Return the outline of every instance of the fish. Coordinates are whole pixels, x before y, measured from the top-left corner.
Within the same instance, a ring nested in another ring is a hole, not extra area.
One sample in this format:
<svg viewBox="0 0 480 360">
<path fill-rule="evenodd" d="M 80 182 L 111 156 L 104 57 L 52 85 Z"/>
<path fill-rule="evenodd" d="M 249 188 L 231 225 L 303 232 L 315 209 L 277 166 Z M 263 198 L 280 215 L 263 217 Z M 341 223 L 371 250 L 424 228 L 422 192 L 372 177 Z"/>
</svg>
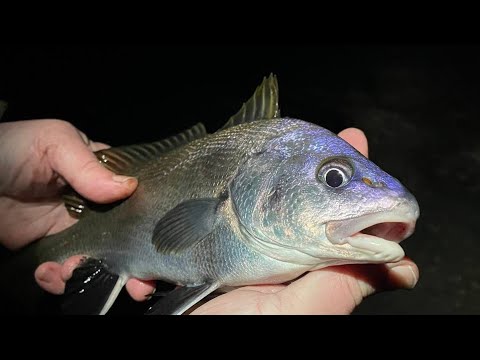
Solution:
<svg viewBox="0 0 480 360">
<path fill-rule="evenodd" d="M 420 211 L 415 197 L 400 181 L 387 173 L 334 133 L 318 125 L 299 119 L 280 116 L 278 78 L 271 73 L 256 89 L 252 97 L 218 131 L 209 134 L 203 124 L 199 123 L 179 134 L 157 142 L 109 148 L 95 153 L 100 163 L 113 172 L 138 178 L 138 189 L 128 198 L 109 205 L 94 204 L 82 198 L 71 189 L 64 196 L 66 208 L 80 221 L 67 229 L 34 242 L 18 254 L 13 266 L 23 266 L 33 280 L 33 268 L 46 261 L 64 262 L 70 256 L 82 254 L 86 256 L 67 283 L 65 293 L 62 297 L 62 311 L 66 314 L 106 314 L 129 278 L 163 281 L 177 286 L 148 309 L 147 314 L 182 314 L 211 294 L 248 285 L 286 283 L 308 272 L 334 265 L 399 262 L 405 254 L 399 243 L 413 234 Z"/>
</svg>

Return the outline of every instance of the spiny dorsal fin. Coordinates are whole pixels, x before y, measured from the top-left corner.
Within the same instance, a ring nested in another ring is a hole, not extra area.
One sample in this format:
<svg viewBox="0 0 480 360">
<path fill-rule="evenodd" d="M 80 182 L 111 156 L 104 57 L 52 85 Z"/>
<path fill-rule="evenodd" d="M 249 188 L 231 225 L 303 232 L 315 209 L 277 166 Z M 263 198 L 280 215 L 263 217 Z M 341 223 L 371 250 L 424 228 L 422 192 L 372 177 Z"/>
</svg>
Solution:
<svg viewBox="0 0 480 360">
<path fill-rule="evenodd" d="M 138 167 L 159 156 L 203 137 L 207 135 L 206 129 L 201 122 L 191 128 L 177 135 L 156 142 L 144 144 L 116 147 L 98 151 L 95 154 L 101 163 L 108 169 L 115 173 L 123 175 L 135 176 Z M 92 204 L 88 202 L 80 195 L 70 188 L 69 188 L 63 196 L 64 203 L 71 216 L 79 219 Z"/>
<path fill-rule="evenodd" d="M 98 151 L 95 154 L 101 163 L 108 169 L 118 174 L 127 175 L 134 175 L 135 170 L 140 166 L 154 159 L 163 154 L 187 144 L 195 140 L 202 138 L 207 135 L 206 129 L 201 122 L 191 128 L 179 134 L 156 142 L 144 144 L 116 147 Z"/>
<path fill-rule="evenodd" d="M 66 208 L 71 216 L 77 219 L 82 215 L 87 207 L 87 203 L 85 199 L 70 187 L 66 191 L 66 192 L 62 197 Z"/>
<path fill-rule="evenodd" d="M 2 117 L 6 110 L 8 105 L 7 102 L 0 100 L 0 119 L 1 121 Z"/>
<path fill-rule="evenodd" d="M 251 122 L 263 119 L 271 119 L 280 117 L 278 83 L 275 75 L 271 74 L 268 78 L 264 78 L 262 83 L 256 90 L 252 97 L 245 103 L 237 114 L 231 117 L 225 125 L 220 129 L 222 130 L 239 124 Z"/>
</svg>

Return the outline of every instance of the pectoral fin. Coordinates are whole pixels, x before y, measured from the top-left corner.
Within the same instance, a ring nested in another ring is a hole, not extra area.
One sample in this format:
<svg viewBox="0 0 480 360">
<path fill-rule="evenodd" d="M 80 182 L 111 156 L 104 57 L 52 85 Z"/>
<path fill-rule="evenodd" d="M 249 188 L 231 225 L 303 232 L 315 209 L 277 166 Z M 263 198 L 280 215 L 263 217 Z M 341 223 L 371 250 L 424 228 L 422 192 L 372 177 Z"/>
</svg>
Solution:
<svg viewBox="0 0 480 360">
<path fill-rule="evenodd" d="M 218 284 L 203 284 L 196 286 L 185 286 L 177 288 L 168 294 L 152 306 L 146 313 L 146 315 L 180 315 L 201 300 L 218 288 Z"/>
<path fill-rule="evenodd" d="M 125 283 L 127 279 L 109 271 L 107 266 L 102 260 L 90 259 L 85 260 L 81 265 L 74 270 L 71 279 L 67 281 L 62 308 L 63 313 L 71 315 L 77 315 L 98 314 L 103 315 L 110 309 Z"/>
<path fill-rule="evenodd" d="M 213 199 L 200 199 L 190 200 L 180 204 L 167 213 L 157 224 L 154 230 L 152 241 L 158 252 L 165 254 L 175 254 L 197 244 L 207 237 L 215 227 L 217 216 L 216 212 L 221 200 L 212 198 Z"/>
</svg>

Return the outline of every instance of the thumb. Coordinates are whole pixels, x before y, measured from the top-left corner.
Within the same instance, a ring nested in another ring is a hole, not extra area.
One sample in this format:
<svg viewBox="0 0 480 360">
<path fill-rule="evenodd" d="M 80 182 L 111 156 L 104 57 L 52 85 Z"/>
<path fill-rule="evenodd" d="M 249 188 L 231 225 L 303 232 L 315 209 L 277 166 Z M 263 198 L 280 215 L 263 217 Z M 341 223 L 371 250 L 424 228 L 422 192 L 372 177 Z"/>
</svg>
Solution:
<svg viewBox="0 0 480 360">
<path fill-rule="evenodd" d="M 342 138 L 355 148 L 358 151 L 366 157 L 368 157 L 368 142 L 366 137 L 363 131 L 359 129 L 355 128 L 349 128 L 339 132 L 338 136 Z"/>
<path fill-rule="evenodd" d="M 137 180 L 132 177 L 117 175 L 107 169 L 101 164 L 85 142 L 80 133 L 73 125 L 66 123 L 63 128 L 58 130 L 63 134 L 56 133 L 52 135 L 53 139 L 46 139 L 50 144 L 47 148 L 46 154 L 53 169 L 69 183 L 79 194 L 92 201 L 99 203 L 107 203 L 119 200 L 127 197 L 134 192 L 138 184 Z"/>
<path fill-rule="evenodd" d="M 291 284 L 279 293 L 286 304 L 291 304 L 290 312 L 298 314 L 349 314 L 367 297 L 378 292 L 397 289 L 412 289 L 417 283 L 419 276 L 419 270 L 415 263 L 408 258 L 404 258 L 401 262 L 385 264 L 344 265 L 331 267 L 311 272 Z"/>
</svg>

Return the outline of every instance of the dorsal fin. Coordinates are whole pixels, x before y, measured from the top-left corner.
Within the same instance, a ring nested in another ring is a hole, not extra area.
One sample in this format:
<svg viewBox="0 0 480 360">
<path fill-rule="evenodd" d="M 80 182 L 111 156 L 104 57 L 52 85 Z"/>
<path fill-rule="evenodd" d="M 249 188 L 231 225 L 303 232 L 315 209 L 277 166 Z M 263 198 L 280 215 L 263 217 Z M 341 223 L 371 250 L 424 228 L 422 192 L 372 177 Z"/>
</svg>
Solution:
<svg viewBox="0 0 480 360">
<path fill-rule="evenodd" d="M 198 124 L 187 130 L 179 134 L 166 139 L 151 143 L 118 147 L 97 151 L 95 154 L 101 163 L 108 169 L 118 174 L 133 176 L 140 166 L 157 157 L 207 135 L 206 129 L 202 123 Z M 264 78 L 262 84 L 258 86 L 252 97 L 244 104 L 238 113 L 231 117 L 225 125 L 220 130 L 226 129 L 239 124 L 251 122 L 264 119 L 272 119 L 281 117 L 280 116 L 278 83 L 275 75 L 271 74 L 268 78 Z M 87 201 L 70 188 L 64 196 L 65 206 L 71 215 L 78 218 L 88 209 Z M 1 116 L 3 102 L 0 101 L 0 114 Z M 3 109 L 3 111 L 6 107 L 6 102 Z"/>
<path fill-rule="evenodd" d="M 238 113 L 231 117 L 225 125 L 220 129 L 222 130 L 239 124 L 251 122 L 264 119 L 280 118 L 279 98 L 278 83 L 275 75 L 271 74 L 268 78 L 264 78 L 262 84 L 258 86 L 254 94 L 242 107 Z"/>
<path fill-rule="evenodd" d="M 193 127 L 174 136 L 156 142 L 143 144 L 115 147 L 95 152 L 96 156 L 103 165 L 108 169 L 117 174 L 135 176 L 139 167 L 156 158 L 166 153 L 207 135 L 206 129 L 202 123 L 198 123 Z M 64 203 L 71 216 L 78 218 L 93 204 L 86 200 L 72 189 L 68 188 L 63 196 Z"/>
<path fill-rule="evenodd" d="M 143 144 L 116 147 L 98 151 L 95 154 L 101 163 L 108 169 L 118 174 L 127 175 L 134 175 L 135 170 L 140 166 L 157 157 L 207 135 L 206 129 L 202 123 L 198 123 L 190 129 L 171 137 L 156 142 Z"/>
<path fill-rule="evenodd" d="M 0 119 L 1 121 L 2 117 L 6 110 L 8 105 L 7 102 L 0 100 Z"/>
</svg>

